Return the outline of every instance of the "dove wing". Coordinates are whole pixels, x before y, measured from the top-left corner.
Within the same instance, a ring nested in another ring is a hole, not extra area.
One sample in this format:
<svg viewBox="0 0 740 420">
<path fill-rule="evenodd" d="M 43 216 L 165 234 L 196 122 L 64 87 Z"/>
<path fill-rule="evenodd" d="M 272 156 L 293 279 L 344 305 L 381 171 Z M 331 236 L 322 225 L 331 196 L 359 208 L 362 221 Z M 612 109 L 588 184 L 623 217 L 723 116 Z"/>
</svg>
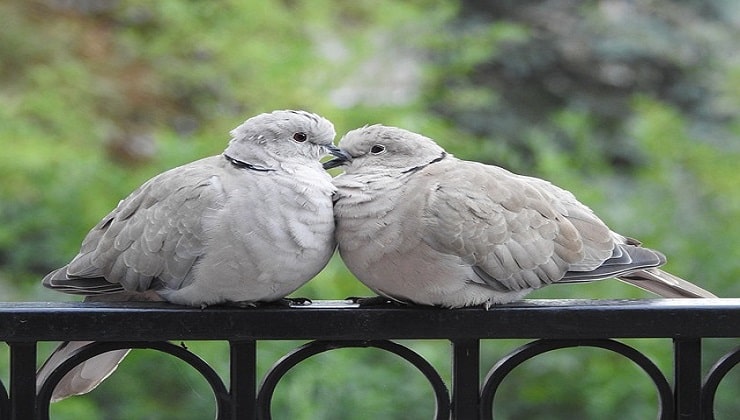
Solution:
<svg viewBox="0 0 740 420">
<path fill-rule="evenodd" d="M 614 243 L 610 230 L 571 194 L 542 180 L 516 175 L 501 168 L 451 158 L 446 164 L 434 165 L 428 169 L 438 172 L 426 178 L 428 193 L 423 220 L 426 242 L 438 252 L 458 256 L 463 263 L 471 266 L 476 276 L 473 280 L 496 290 L 509 291 L 540 287 L 558 281 L 571 269 L 594 269 L 611 256 Z"/>
<path fill-rule="evenodd" d="M 162 286 L 156 282 L 161 282 L 169 288 L 177 289 L 190 278 L 193 265 L 204 252 L 205 237 L 202 223 L 207 214 L 222 207 L 226 197 L 216 174 L 221 170 L 217 156 L 200 160 L 165 172 L 148 181 L 123 200 L 89 232 L 82 244 L 80 252 L 68 265 L 48 275 L 44 280 L 44 285 L 64 292 L 85 295 L 112 293 L 124 290 L 141 292 Z"/>
</svg>

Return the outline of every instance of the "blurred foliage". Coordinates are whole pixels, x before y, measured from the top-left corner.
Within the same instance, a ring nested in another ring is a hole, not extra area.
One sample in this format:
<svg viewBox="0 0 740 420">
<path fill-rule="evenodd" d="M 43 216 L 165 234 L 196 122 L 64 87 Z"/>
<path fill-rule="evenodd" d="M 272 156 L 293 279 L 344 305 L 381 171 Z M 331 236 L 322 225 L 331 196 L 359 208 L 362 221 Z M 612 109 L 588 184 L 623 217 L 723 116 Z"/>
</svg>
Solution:
<svg viewBox="0 0 740 420">
<path fill-rule="evenodd" d="M 668 254 L 668 269 L 726 297 L 740 296 L 740 174 L 735 168 L 740 155 L 740 59 L 735 48 L 740 30 L 740 5 L 729 1 L 495 1 L 278 1 L 8 0 L 0 3 L 0 180 L 0 292 L 5 301 L 72 299 L 40 288 L 40 277 L 71 259 L 84 234 L 124 196 L 155 173 L 224 149 L 229 130 L 251 115 L 281 108 L 305 108 L 330 118 L 340 133 L 371 122 L 398 125 L 431 136 L 459 157 L 503 165 L 515 171 L 545 178 L 573 192 L 616 229 Z M 602 350 L 557 351 L 523 364 L 505 383 L 495 402 L 501 418 L 654 418 L 657 398 L 649 379 L 626 361 Z M 429 418 L 433 410 L 429 385 L 402 361 L 374 350 L 343 350 L 314 357 L 291 372 L 279 386 L 273 406 L 276 419 Z M 215 409 L 207 384 L 185 365 L 154 352 L 134 351 L 115 374 L 90 396 L 72 398 L 51 407 L 54 419 L 101 418 L 210 419 Z M 326 299 L 369 294 L 336 259 L 296 295 Z M 583 286 L 556 286 L 534 293 L 532 297 L 630 298 L 647 294 L 612 280 Z M 740 374 L 732 372 L 718 389 L 717 419 L 731 418 L 739 409 Z M 448 343 L 433 341 L 406 342 L 431 361 L 449 382 Z M 228 348 L 222 343 L 186 343 L 228 378 Z M 671 372 L 671 349 L 668 340 L 630 340 L 667 372 Z M 482 350 L 482 373 L 522 341 L 485 341 Z M 299 342 L 260 343 L 259 358 L 261 373 Z M 728 340 L 708 340 L 705 358 L 709 364 L 730 347 Z M 0 346 L 0 379 L 7 384 L 7 347 Z M 52 343 L 43 343 L 41 357 L 49 353 Z"/>
</svg>

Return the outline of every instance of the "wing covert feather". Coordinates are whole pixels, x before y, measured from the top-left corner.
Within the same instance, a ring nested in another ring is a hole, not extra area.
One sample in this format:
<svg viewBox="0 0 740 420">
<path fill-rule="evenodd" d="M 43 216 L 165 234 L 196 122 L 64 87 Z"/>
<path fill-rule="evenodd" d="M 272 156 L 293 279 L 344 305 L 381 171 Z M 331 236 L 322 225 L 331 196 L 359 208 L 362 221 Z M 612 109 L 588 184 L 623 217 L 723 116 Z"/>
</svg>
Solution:
<svg viewBox="0 0 740 420">
<path fill-rule="evenodd" d="M 585 207 L 569 194 L 555 195 L 561 190 L 541 180 L 516 175 L 500 168 L 455 159 L 444 165 L 439 164 L 429 168 L 429 179 L 438 180 L 429 186 L 424 221 L 425 236 L 430 246 L 440 252 L 460 257 L 462 261 L 475 267 L 481 283 L 492 284 L 497 289 L 519 290 L 538 287 L 560 280 L 571 267 L 583 264 L 586 258 L 588 264 L 600 263 L 611 256 L 614 245 L 610 230 Z"/>
<path fill-rule="evenodd" d="M 163 173 L 148 181 L 119 203 L 117 207 L 91 230 L 83 242 L 80 254 L 69 264 L 68 273 L 69 277 L 103 277 L 111 283 L 119 283 L 128 291 L 145 291 L 151 287 L 153 279 L 158 278 L 170 287 L 179 285 L 184 282 L 196 260 L 202 255 L 205 239 L 202 221 L 206 214 L 222 207 L 226 197 L 217 179 L 210 179 L 221 169 L 211 157 Z"/>
</svg>

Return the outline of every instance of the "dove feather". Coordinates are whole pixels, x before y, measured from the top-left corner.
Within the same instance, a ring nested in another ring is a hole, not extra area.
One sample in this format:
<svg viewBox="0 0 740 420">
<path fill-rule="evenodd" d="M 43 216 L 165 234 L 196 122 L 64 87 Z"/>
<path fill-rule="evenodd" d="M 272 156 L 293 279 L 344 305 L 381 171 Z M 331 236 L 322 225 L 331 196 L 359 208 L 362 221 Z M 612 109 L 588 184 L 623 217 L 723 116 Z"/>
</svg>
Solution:
<svg viewBox="0 0 740 420">
<path fill-rule="evenodd" d="M 657 269 L 665 260 L 661 253 L 640 246 L 639 242 L 615 233 L 571 193 L 541 179 L 514 174 L 502 168 L 458 159 L 445 151 L 429 138 L 398 128 L 373 124 L 345 134 L 339 145 L 353 160 L 344 163 L 345 172 L 333 179 L 338 190 L 334 200 L 339 252 L 344 262 L 357 278 L 377 293 L 399 301 L 453 307 L 503 303 L 518 299 L 535 289 L 557 282 L 580 282 L 615 277 L 648 290 L 669 295 L 713 297 L 711 293 L 683 280 L 679 281 Z"/>
</svg>

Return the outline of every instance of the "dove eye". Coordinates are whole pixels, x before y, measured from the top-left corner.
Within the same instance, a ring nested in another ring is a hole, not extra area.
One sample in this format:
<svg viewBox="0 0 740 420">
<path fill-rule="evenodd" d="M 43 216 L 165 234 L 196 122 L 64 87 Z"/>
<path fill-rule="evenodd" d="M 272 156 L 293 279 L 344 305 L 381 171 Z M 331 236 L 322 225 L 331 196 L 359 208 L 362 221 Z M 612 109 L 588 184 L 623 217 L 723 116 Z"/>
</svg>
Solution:
<svg viewBox="0 0 740 420">
<path fill-rule="evenodd" d="M 302 132 L 298 132 L 298 133 L 293 134 L 293 140 L 300 143 L 304 142 L 307 140 L 307 136 L 306 133 Z"/>
<path fill-rule="evenodd" d="M 374 145 L 370 150 L 372 154 L 377 155 L 382 153 L 386 150 L 385 146 L 381 145 Z"/>
</svg>

